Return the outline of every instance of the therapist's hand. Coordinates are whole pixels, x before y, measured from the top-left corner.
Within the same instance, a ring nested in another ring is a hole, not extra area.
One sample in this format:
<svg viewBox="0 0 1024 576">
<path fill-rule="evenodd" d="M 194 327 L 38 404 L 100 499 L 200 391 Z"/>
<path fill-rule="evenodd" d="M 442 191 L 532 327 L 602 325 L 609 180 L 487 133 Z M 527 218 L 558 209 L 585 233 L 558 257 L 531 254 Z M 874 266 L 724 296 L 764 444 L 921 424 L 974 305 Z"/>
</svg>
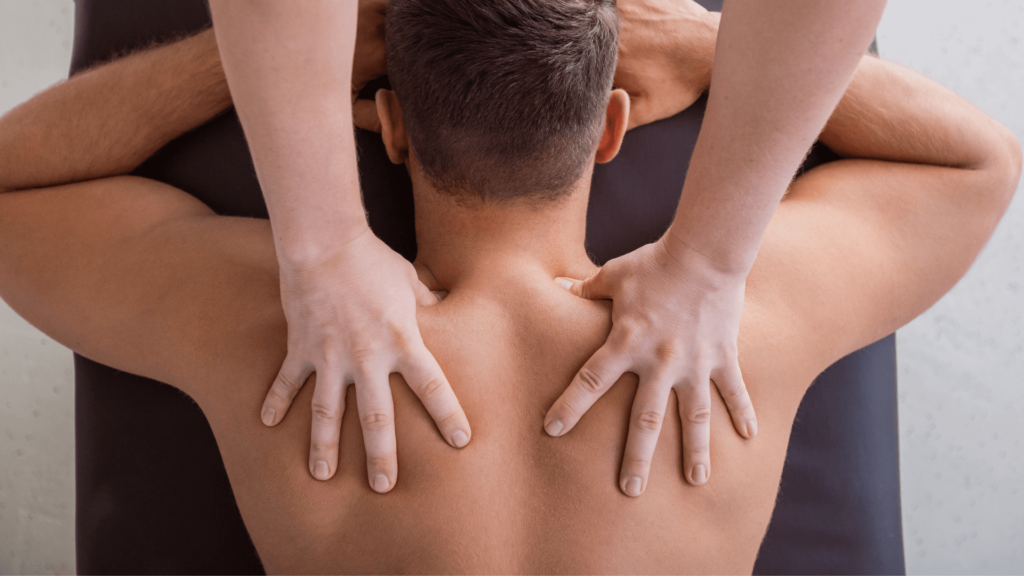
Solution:
<svg viewBox="0 0 1024 576">
<path fill-rule="evenodd" d="M 620 45 L 614 85 L 625 90 L 630 97 L 630 115 L 628 128 L 632 128 L 672 116 L 689 107 L 707 90 L 710 85 L 720 13 L 708 11 L 691 0 L 619 0 L 617 4 L 620 17 Z"/>
<path fill-rule="evenodd" d="M 632 409 L 624 458 L 620 473 L 620 487 L 628 496 L 639 496 L 646 488 L 650 467 L 672 389 L 676 392 L 682 425 L 684 472 L 689 483 L 699 486 L 707 481 L 711 471 L 710 450 L 711 385 L 716 386 L 731 414 L 734 427 L 746 439 L 757 433 L 756 418 L 737 362 L 737 337 L 743 304 L 746 275 L 722 271 L 702 255 L 667 237 L 609 262 L 587 280 L 555 279 L 580 298 L 612 300 L 612 328 L 606 343 L 585 363 L 561 397 L 555 402 L 544 420 L 545 430 L 554 437 L 568 433 L 590 407 L 626 372 L 638 374 L 639 385 Z"/>
<path fill-rule="evenodd" d="M 332 477 L 337 469 L 341 420 L 344 413 L 347 385 L 353 382 L 366 451 L 369 484 L 377 492 L 388 492 L 397 482 L 397 465 L 394 411 L 388 374 L 400 373 L 433 418 L 446 442 L 455 447 L 464 447 L 472 436 L 467 418 L 438 363 L 424 345 L 417 325 L 416 308 L 436 303 L 439 299 L 418 279 L 414 266 L 387 246 L 368 229 L 315 262 L 291 264 L 282 258 L 281 271 L 282 299 L 288 326 L 288 354 L 263 406 L 262 417 L 265 424 L 274 426 L 285 416 L 295 396 L 314 370 L 317 375 L 312 407 L 312 428 L 309 468 L 314 477 L 323 481 Z"/>
</svg>

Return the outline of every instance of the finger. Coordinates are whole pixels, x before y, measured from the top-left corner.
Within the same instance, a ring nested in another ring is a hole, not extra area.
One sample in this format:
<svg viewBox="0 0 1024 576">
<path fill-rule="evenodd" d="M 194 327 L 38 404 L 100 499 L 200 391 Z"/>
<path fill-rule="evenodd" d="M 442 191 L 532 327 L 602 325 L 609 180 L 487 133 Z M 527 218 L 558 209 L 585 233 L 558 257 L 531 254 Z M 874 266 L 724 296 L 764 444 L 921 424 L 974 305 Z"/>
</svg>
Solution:
<svg viewBox="0 0 1024 576">
<path fill-rule="evenodd" d="M 413 279 L 413 287 L 418 307 L 430 306 L 436 304 L 444 299 L 438 295 L 438 292 L 432 291 L 422 282 L 417 279 Z"/>
<path fill-rule="evenodd" d="M 545 417 L 544 428 L 549 435 L 557 437 L 563 435 L 573 428 L 582 416 L 630 367 L 629 358 L 624 354 L 606 343 L 581 368 L 568 387 L 553 405 Z"/>
<path fill-rule="evenodd" d="M 755 412 L 743 379 L 738 362 L 734 359 L 724 366 L 712 372 L 711 376 L 721 395 L 730 413 L 736 431 L 745 438 L 753 438 L 757 433 L 757 424 Z"/>
<path fill-rule="evenodd" d="M 641 383 L 633 404 L 626 446 L 620 474 L 620 489 L 627 495 L 633 497 L 640 496 L 646 489 L 651 464 L 667 407 L 669 394 L 673 383 L 666 373 Z"/>
<path fill-rule="evenodd" d="M 355 126 L 381 134 L 382 126 L 377 111 L 375 100 L 357 99 L 353 104 L 353 122 Z"/>
<path fill-rule="evenodd" d="M 704 484 L 709 478 L 711 469 L 710 456 L 710 383 L 706 372 L 702 371 L 695 373 L 703 375 L 689 377 L 677 391 L 680 418 L 682 422 L 682 435 L 684 475 L 691 484 L 697 486 Z"/>
<path fill-rule="evenodd" d="M 638 95 L 630 94 L 630 113 L 628 121 L 627 130 L 628 131 L 640 126 L 650 123 L 652 121 L 648 116 L 648 98 Z"/>
<path fill-rule="evenodd" d="M 313 371 L 313 366 L 297 360 L 298 356 L 289 353 L 286 357 L 279 372 L 266 397 L 261 410 L 261 419 L 266 426 L 274 426 L 282 420 L 288 411 L 295 396 Z"/>
<path fill-rule="evenodd" d="M 563 277 L 559 277 L 555 279 L 556 283 L 576 296 L 585 299 L 611 299 L 611 287 L 607 281 L 607 275 L 602 267 L 596 274 L 585 280 L 579 280 Z"/>
<path fill-rule="evenodd" d="M 339 448 L 341 422 L 345 407 L 346 386 L 340 369 L 328 366 L 323 366 L 318 371 L 312 402 L 311 438 L 309 464 L 310 471 L 314 478 L 323 481 L 330 479 L 336 473 Z"/>
<path fill-rule="evenodd" d="M 406 358 L 400 365 L 400 372 L 410 387 L 421 401 L 436 424 L 444 439 L 453 447 L 462 448 L 471 440 L 471 430 L 467 418 L 448 380 L 434 357 L 421 343 L 417 351 Z"/>
<path fill-rule="evenodd" d="M 386 493 L 393 488 L 397 479 L 397 459 L 393 401 L 389 383 L 387 371 L 382 370 L 377 372 L 357 375 L 356 384 L 356 395 L 366 454 L 368 479 L 372 489 L 379 493 Z"/>
</svg>

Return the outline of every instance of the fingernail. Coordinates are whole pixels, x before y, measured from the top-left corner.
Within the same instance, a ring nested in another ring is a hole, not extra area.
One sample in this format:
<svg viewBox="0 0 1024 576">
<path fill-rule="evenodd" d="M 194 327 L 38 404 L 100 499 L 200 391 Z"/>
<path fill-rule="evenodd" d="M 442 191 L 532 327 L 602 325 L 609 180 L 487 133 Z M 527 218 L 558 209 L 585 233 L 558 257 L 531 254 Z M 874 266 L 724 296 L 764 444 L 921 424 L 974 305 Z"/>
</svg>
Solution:
<svg viewBox="0 0 1024 576">
<path fill-rule="evenodd" d="M 327 480 L 329 476 L 329 468 L 326 462 L 321 460 L 316 462 L 314 468 L 314 477 L 320 480 Z"/>
<path fill-rule="evenodd" d="M 626 494 L 633 497 L 637 497 L 641 494 L 642 480 L 638 477 L 631 477 L 625 484 L 624 490 Z"/>
<path fill-rule="evenodd" d="M 563 289 L 567 290 L 571 290 L 573 286 L 573 282 L 569 280 L 562 278 L 558 278 L 557 282 Z"/>
<path fill-rule="evenodd" d="M 691 476 L 693 483 L 699 485 L 705 483 L 707 480 L 706 468 L 702 465 L 697 464 L 691 471 Z"/>
<path fill-rule="evenodd" d="M 564 427 L 560 420 L 553 420 L 545 425 L 545 431 L 551 436 L 557 436 L 560 434 Z"/>
<path fill-rule="evenodd" d="M 452 435 L 452 442 L 457 448 L 461 448 L 468 444 L 469 439 L 465 432 L 461 430 L 456 430 Z"/>
<path fill-rule="evenodd" d="M 376 492 L 381 493 L 385 492 L 389 489 L 390 482 L 386 475 L 382 474 L 376 474 L 372 480 L 372 487 Z"/>
<path fill-rule="evenodd" d="M 273 425 L 275 418 L 276 414 L 276 410 L 270 407 L 266 407 L 263 411 L 261 417 L 262 421 L 265 425 L 269 426 Z"/>
<path fill-rule="evenodd" d="M 752 438 L 757 435 L 757 423 L 755 419 L 748 421 L 746 426 L 747 432 L 747 437 Z"/>
</svg>

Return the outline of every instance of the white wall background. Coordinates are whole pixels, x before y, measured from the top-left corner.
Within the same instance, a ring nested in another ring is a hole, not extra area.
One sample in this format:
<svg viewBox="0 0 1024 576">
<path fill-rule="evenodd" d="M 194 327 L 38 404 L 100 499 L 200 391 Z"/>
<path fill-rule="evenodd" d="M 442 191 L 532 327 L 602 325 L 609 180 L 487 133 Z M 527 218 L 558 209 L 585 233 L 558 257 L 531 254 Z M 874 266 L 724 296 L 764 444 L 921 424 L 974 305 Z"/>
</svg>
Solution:
<svg viewBox="0 0 1024 576">
<path fill-rule="evenodd" d="M 0 574 L 65 574 L 75 572 L 74 520 L 74 391 L 71 353 L 29 325 L 0 301 Z M 74 4 L 72 0 L 0 0 L 0 115 L 66 75 L 70 61 L 74 24 Z"/>
<path fill-rule="evenodd" d="M 898 333 L 904 528 L 908 573 L 1024 573 L 1024 361 L 1024 194 L 1019 193 L 994 237 L 968 275 L 935 307 Z M 0 302 L 0 574 L 74 572 L 74 477 L 73 382 L 70 352 L 35 330 Z M 1020 140 L 1024 135 L 1024 1 L 1006 0 L 967 3 L 948 0 L 891 0 L 877 37 L 884 57 L 920 71 L 960 93 L 1013 130 Z M 0 0 L 0 114 L 67 74 L 73 31 L 73 0 Z"/>
<path fill-rule="evenodd" d="M 1024 573 L 1024 336 L 1024 196 L 1020 189 L 994 236 L 965 278 L 928 312 L 898 332 L 900 441 L 905 546 L 908 571 L 920 573 Z M 1024 142 L 1024 1 L 891 0 L 877 35 L 883 56 L 921 72 L 957 92 L 1010 128 Z"/>
</svg>

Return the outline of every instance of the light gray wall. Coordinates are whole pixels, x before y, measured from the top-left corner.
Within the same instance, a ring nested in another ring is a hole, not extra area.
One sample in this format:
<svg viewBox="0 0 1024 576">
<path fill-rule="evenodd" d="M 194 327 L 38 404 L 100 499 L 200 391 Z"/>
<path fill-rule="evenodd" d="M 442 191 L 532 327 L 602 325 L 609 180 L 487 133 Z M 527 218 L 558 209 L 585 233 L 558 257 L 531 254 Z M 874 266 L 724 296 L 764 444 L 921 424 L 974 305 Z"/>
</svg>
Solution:
<svg viewBox="0 0 1024 576">
<path fill-rule="evenodd" d="M 965 278 L 933 308 L 898 333 L 900 444 L 905 542 L 908 571 L 919 573 L 1024 573 L 1024 329 L 1024 195 L 1019 192 L 994 236 Z M 917 70 L 954 90 L 1011 129 L 1020 141 L 1024 138 L 1024 3 L 1017 0 L 968 2 L 944 0 L 891 0 L 877 35 L 882 56 Z"/>
<path fill-rule="evenodd" d="M 74 522 L 74 392 L 71 353 L 23 321 L 0 300 L 0 574 L 67 574 L 75 571 Z M 74 2 L 70 0 L 0 0 L 0 115 L 49 85 L 67 76 L 73 33 Z"/>
<path fill-rule="evenodd" d="M 1024 208 L 1020 193 L 992 240 L 966 278 L 933 309 L 899 332 L 901 445 L 904 525 L 909 573 L 1024 573 L 1024 477 L 1024 429 L 1020 414 L 1024 409 Z M 35 330 L 0 303 L 0 573 L 66 573 L 74 570 L 74 505 L 73 384 L 70 352 Z M 966 3 L 947 0 L 891 0 L 878 34 L 883 56 L 922 72 L 962 94 L 1024 138 L 1024 3 L 1014 0 Z M 73 27 L 73 0 L 0 1 L 0 114 L 67 74 Z"/>
</svg>

